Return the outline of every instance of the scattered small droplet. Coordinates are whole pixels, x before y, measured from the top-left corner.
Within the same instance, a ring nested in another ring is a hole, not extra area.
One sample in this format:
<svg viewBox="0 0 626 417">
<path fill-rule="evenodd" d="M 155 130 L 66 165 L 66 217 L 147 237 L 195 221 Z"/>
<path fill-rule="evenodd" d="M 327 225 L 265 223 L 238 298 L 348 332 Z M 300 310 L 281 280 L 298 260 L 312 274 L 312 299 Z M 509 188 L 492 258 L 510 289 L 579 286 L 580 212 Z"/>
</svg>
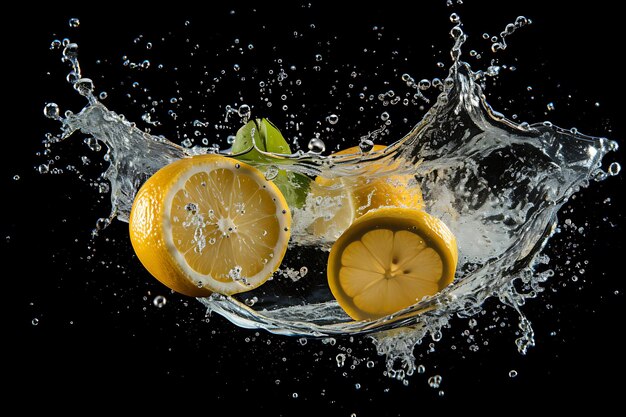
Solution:
<svg viewBox="0 0 626 417">
<path fill-rule="evenodd" d="M 251 109 L 249 105 L 245 104 L 242 104 L 238 109 L 237 113 L 238 111 L 239 116 L 245 119 L 249 118 L 251 113 Z"/>
<path fill-rule="evenodd" d="M 339 120 L 339 116 L 335 114 L 332 114 L 328 116 L 327 119 L 330 124 L 333 125 L 337 124 Z"/>
<path fill-rule="evenodd" d="M 313 153 L 321 153 L 325 151 L 325 144 L 322 140 L 317 137 L 311 139 L 308 144 L 308 149 Z"/>
<path fill-rule="evenodd" d="M 60 113 L 59 106 L 55 103 L 47 103 L 44 107 L 44 115 L 49 118 L 52 119 L 59 119 L 60 117 Z"/>
<path fill-rule="evenodd" d="M 439 375 L 435 375 L 433 376 L 432 376 L 428 379 L 428 383 L 431 388 L 439 388 L 442 380 L 442 377 Z"/>
<path fill-rule="evenodd" d="M 346 357 L 346 355 L 342 353 L 340 353 L 336 355 L 336 360 L 338 368 L 339 367 L 343 367 L 345 363 Z"/>
<path fill-rule="evenodd" d="M 161 308 L 166 305 L 167 301 L 167 300 L 164 296 L 160 295 L 158 295 L 154 297 L 153 301 L 153 305 L 156 307 Z"/>
</svg>

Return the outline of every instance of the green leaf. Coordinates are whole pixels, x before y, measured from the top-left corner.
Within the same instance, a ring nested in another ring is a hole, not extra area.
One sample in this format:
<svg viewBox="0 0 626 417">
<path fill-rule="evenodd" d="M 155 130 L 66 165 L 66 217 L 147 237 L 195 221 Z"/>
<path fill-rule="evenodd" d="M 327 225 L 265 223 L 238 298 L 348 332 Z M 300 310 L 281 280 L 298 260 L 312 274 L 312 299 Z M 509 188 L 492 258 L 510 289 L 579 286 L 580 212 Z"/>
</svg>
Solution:
<svg viewBox="0 0 626 417">
<path fill-rule="evenodd" d="M 269 120 L 264 118 L 252 120 L 238 130 L 232 148 L 232 154 L 244 153 L 234 158 L 256 165 L 274 163 L 279 164 L 279 160 L 269 155 L 265 155 L 260 152 L 266 152 L 280 154 L 292 154 L 289 145 L 280 132 Z M 310 179 L 304 175 L 279 169 L 278 174 L 273 180 L 284 196 L 289 206 L 299 208 L 304 205 L 310 184 Z"/>
</svg>

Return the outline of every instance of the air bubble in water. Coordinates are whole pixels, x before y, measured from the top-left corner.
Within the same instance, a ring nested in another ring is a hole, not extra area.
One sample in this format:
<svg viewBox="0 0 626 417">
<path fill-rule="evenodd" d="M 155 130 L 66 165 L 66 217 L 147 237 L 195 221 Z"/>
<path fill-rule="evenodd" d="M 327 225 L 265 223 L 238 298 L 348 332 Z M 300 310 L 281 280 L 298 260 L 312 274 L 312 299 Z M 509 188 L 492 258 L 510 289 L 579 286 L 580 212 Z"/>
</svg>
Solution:
<svg viewBox="0 0 626 417">
<path fill-rule="evenodd" d="M 153 305 L 156 307 L 161 308 L 166 305 L 167 301 L 167 300 L 164 296 L 160 295 L 158 295 L 154 297 L 153 301 Z"/>
<path fill-rule="evenodd" d="M 80 26 L 80 22 L 78 18 L 70 18 L 68 23 L 71 28 L 76 28 Z"/>
<path fill-rule="evenodd" d="M 55 103 L 47 103 L 44 108 L 44 115 L 49 118 L 52 119 L 59 119 L 60 117 L 60 113 L 59 106 Z"/>
<path fill-rule="evenodd" d="M 510 370 L 508 374 L 509 376 L 509 377 L 513 378 L 517 376 L 518 374 L 516 370 Z"/>
<path fill-rule="evenodd" d="M 103 100 L 107 98 L 108 97 L 108 93 L 105 91 L 101 91 L 103 92 L 100 92 L 98 96 L 100 100 Z"/>
<path fill-rule="evenodd" d="M 33 318 L 31 322 L 33 326 L 34 325 L 35 326 L 39 324 L 39 319 L 37 318 Z"/>
<path fill-rule="evenodd" d="M 300 276 L 303 277 L 308 273 L 308 268 L 305 266 L 304 266 L 300 268 Z"/>
<path fill-rule="evenodd" d="M 381 120 L 386 121 L 388 120 L 390 116 L 389 113 L 385 112 L 383 112 L 380 116 Z"/>
<path fill-rule="evenodd" d="M 49 165 L 45 164 L 40 164 L 37 169 L 40 174 L 44 174 L 49 172 Z"/>
<path fill-rule="evenodd" d="M 547 105 L 547 109 L 548 111 L 552 111 L 555 110 L 555 106 L 553 102 L 549 102 Z"/>
<path fill-rule="evenodd" d="M 266 180 L 270 181 L 274 179 L 278 176 L 279 171 L 277 167 L 273 165 L 269 165 L 265 171 L 264 175 Z"/>
<path fill-rule="evenodd" d="M 424 374 L 425 372 L 425 366 L 420 364 L 417 368 L 418 375 L 419 374 Z"/>
<path fill-rule="evenodd" d="M 311 139 L 308 144 L 308 149 L 313 153 L 321 153 L 325 151 L 325 143 L 320 139 L 316 137 L 316 138 Z"/>
</svg>

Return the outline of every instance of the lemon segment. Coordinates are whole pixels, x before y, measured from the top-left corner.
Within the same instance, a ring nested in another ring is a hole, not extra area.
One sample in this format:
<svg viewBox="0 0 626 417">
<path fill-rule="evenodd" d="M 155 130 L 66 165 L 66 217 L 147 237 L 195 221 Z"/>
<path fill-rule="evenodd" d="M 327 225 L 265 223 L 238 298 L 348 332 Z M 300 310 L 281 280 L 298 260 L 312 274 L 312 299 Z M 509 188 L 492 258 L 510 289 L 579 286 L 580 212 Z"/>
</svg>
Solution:
<svg viewBox="0 0 626 417">
<path fill-rule="evenodd" d="M 384 168 L 383 163 L 374 162 L 369 165 L 365 174 L 358 177 L 336 178 L 317 177 L 312 184 L 310 193 L 319 200 L 319 204 L 325 207 L 326 216 L 319 217 L 313 221 L 309 229 L 312 234 L 326 241 L 334 241 L 350 226 L 355 219 L 370 211 L 381 207 L 392 206 L 420 209 L 424 207 L 424 202 L 420 187 L 412 174 L 375 175 Z M 352 147 L 333 154 L 335 156 L 354 154 L 361 152 L 358 147 Z M 384 145 L 375 145 L 371 152 L 377 152 L 385 149 Z M 395 162 L 389 170 L 390 173 L 399 163 Z"/>
<path fill-rule="evenodd" d="M 456 240 L 454 236 L 443 222 L 423 211 L 409 208 L 386 207 L 373 210 L 360 217 L 340 236 L 331 249 L 328 262 L 327 273 L 330 289 L 341 307 L 355 320 L 374 320 L 397 312 L 418 302 L 424 297 L 436 294 L 453 281 L 458 259 Z"/>
<path fill-rule="evenodd" d="M 205 296 L 213 292 L 229 295 L 254 289 L 266 281 L 279 266 L 286 251 L 290 234 L 291 214 L 283 195 L 271 181 L 267 181 L 259 170 L 243 162 L 217 155 L 201 155 L 177 161 L 161 169 L 146 181 L 135 197 L 129 221 L 131 243 L 140 261 L 153 276 L 173 290 L 191 296 Z"/>
</svg>

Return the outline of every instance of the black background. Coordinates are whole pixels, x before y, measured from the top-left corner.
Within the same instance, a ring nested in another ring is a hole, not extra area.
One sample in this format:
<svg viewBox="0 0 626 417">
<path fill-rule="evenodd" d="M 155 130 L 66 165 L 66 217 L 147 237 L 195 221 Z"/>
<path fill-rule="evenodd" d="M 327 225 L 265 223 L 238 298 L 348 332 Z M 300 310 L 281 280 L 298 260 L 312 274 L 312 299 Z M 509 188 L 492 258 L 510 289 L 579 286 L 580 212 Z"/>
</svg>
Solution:
<svg viewBox="0 0 626 417">
<path fill-rule="evenodd" d="M 64 79 L 68 68 L 49 47 L 51 40 L 68 36 L 79 43 L 84 75 L 94 78 L 97 89 L 110 92 L 105 105 L 139 123 L 145 95 L 125 96 L 135 79 L 145 82 L 156 97 L 171 97 L 179 89 L 193 108 L 178 107 L 178 120 L 165 119 L 153 132 L 180 141 L 189 121 L 199 117 L 216 124 L 223 119 L 224 105 L 244 101 L 288 131 L 288 120 L 278 105 L 264 108 L 250 82 L 225 82 L 214 95 L 189 95 L 198 83 L 239 62 L 243 68 L 271 68 L 277 56 L 311 69 L 318 50 L 324 57 L 319 87 L 311 82 L 289 98 L 290 111 L 306 103 L 297 115 L 309 137 L 327 124 L 315 125 L 333 111 L 341 115 L 335 136 L 353 139 L 379 126 L 367 118 L 386 110 L 380 106 L 358 113 L 352 101 L 327 95 L 333 80 L 345 91 L 346 64 L 361 72 L 357 81 L 371 86 L 374 93 L 385 92 L 380 80 L 396 80 L 405 71 L 417 77 L 446 76 L 435 67 L 438 60 L 449 64 L 449 13 L 459 12 L 470 39 L 464 53 L 473 48 L 483 53 L 472 65 L 485 68 L 493 57 L 518 68 L 488 85 L 487 98 L 495 109 L 531 122 L 548 119 L 561 126 L 620 141 L 624 137 L 619 28 L 619 14 L 608 0 L 576 5 L 569 2 L 521 2 L 469 1 L 451 8 L 442 0 L 427 6 L 409 6 L 393 0 L 380 5 L 301 3 L 285 5 L 210 5 L 206 12 L 179 6 L 165 11 L 155 5 L 138 12 L 111 6 L 95 11 L 54 8 L 16 12 L 4 28 L 5 83 L 11 97 L 5 103 L 2 176 L 3 203 L 0 242 L 6 283 L 3 343 L 8 349 L 5 377 L 12 391 L 40 395 L 56 393 L 46 407 L 58 409 L 85 397 L 113 407 L 128 401 L 140 407 L 228 407 L 234 411 L 287 416 L 316 411 L 338 416 L 411 415 L 427 410 L 489 410 L 504 404 L 531 412 L 549 406 L 573 408 L 583 404 L 607 407 L 617 404 L 624 387 L 623 321 L 624 285 L 620 259 L 623 254 L 623 175 L 593 184 L 565 207 L 561 220 L 567 218 L 586 229 L 583 234 L 569 232 L 554 236 L 546 249 L 558 274 L 545 284 L 546 291 L 523 308 L 535 329 L 537 345 L 524 357 L 515 348 L 517 318 L 493 300 L 487 302 L 476 336 L 480 350 L 471 352 L 461 333 L 467 328 L 467 319 L 455 319 L 431 354 L 421 345 L 414 352 L 427 372 L 410 377 L 408 386 L 383 376 L 384 362 L 367 338 L 337 339 L 334 345 L 310 338 L 304 347 L 298 339 L 238 328 L 215 314 L 206 321 L 204 309 L 197 301 L 170 293 L 141 268 L 128 242 L 126 224 L 116 221 L 94 240 L 89 236 L 97 218 L 108 215 L 108 201 L 75 174 L 41 175 L 33 169 L 43 162 L 41 140 L 46 132 L 58 133 L 58 124 L 43 117 L 43 105 L 51 100 L 77 112 L 84 103 Z M 124 54 L 141 56 L 133 40 L 143 34 L 145 40 L 168 39 L 148 52 L 153 65 L 161 61 L 169 71 L 137 73 L 122 65 Z M 533 24 L 510 37 L 508 51 L 493 56 L 481 33 L 497 34 L 519 14 L 532 18 Z M 399 112 L 390 137 L 399 138 L 424 114 L 413 106 Z M 77 140 L 60 145 L 61 167 L 87 152 Z M 347 348 L 364 362 L 353 369 L 337 366 L 336 355 Z M 212 53 L 226 50 L 236 37 L 255 46 L 254 54 Z M 201 45 L 195 59 L 179 48 L 187 38 Z M 443 395 L 427 385 L 427 377 L 441 374 Z M 486 330 L 494 310 L 506 326 Z M 155 295 L 166 295 L 168 302 L 162 309 L 151 304 Z M 576 261 L 584 265 L 585 272 L 572 282 Z M 101 172 L 97 166 L 83 169 L 86 179 Z M 67 24 L 70 17 L 80 18 L 80 27 L 72 30 Z M 302 41 L 293 41 L 293 31 L 305 33 Z M 623 150 L 607 158 L 623 162 Z M 555 102 L 555 111 L 546 112 L 548 102 Z M 364 365 L 367 359 L 376 362 L 372 369 Z M 372 56 L 362 49 L 378 49 Z M 333 66 L 343 70 L 333 76 Z"/>
</svg>

